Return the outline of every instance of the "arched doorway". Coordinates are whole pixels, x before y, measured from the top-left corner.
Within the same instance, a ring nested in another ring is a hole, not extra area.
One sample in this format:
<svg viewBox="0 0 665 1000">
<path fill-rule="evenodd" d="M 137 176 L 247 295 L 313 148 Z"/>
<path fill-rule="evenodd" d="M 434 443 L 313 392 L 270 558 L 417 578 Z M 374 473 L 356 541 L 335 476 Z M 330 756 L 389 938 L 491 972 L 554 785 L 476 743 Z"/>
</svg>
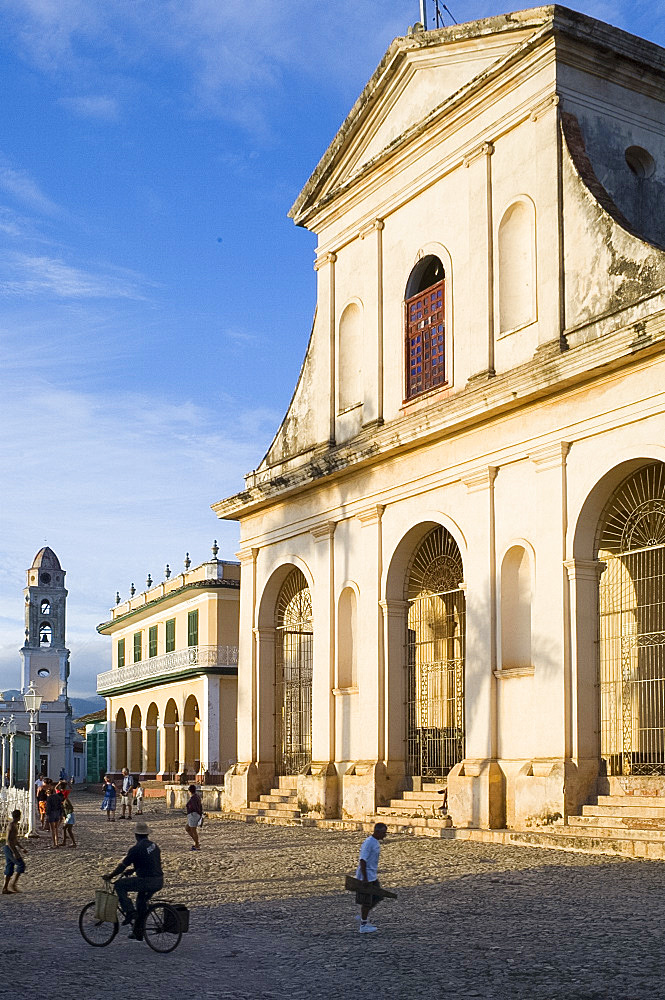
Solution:
<svg viewBox="0 0 665 1000">
<path fill-rule="evenodd" d="M 164 716 L 165 758 L 166 771 L 175 776 L 179 768 L 179 741 L 178 724 L 179 720 L 177 707 L 174 699 L 169 699 L 165 707 Z"/>
<path fill-rule="evenodd" d="M 303 573 L 295 567 L 286 578 L 279 592 L 276 606 L 275 635 L 275 761 L 276 773 L 281 775 L 296 774 L 311 761 L 312 735 L 312 654 L 313 638 L 311 594 Z"/>
<path fill-rule="evenodd" d="M 149 706 L 146 715 L 146 773 L 153 775 L 157 773 L 159 766 L 158 711 L 156 703 L 152 702 Z"/>
<path fill-rule="evenodd" d="M 598 560 L 606 565 L 599 583 L 599 643 L 601 751 L 608 773 L 614 775 L 638 775 L 665 774 L 665 464 L 656 461 L 631 472 L 615 490 L 601 515 L 596 542 Z"/>
<path fill-rule="evenodd" d="M 143 769 L 143 757 L 142 734 L 141 723 L 142 721 L 140 707 L 134 706 L 131 715 L 130 742 L 128 750 L 129 762 L 127 766 L 132 773 L 139 774 Z"/>
<path fill-rule="evenodd" d="M 198 701 L 194 695 L 189 695 L 186 701 L 183 715 L 184 737 L 184 770 L 193 776 L 197 774 L 200 768 L 200 722 Z"/>
<path fill-rule="evenodd" d="M 462 588 L 463 566 L 460 551 L 451 534 L 440 525 L 425 536 L 416 549 L 407 573 L 406 590 L 407 605 L 405 670 L 406 674 L 406 760 L 407 774 L 435 781 L 443 778 L 464 756 L 464 667 L 465 645 L 465 596 Z"/>
<path fill-rule="evenodd" d="M 119 770 L 128 765 L 127 744 L 127 725 L 125 711 L 121 708 L 117 713 L 115 723 L 115 767 Z"/>
</svg>

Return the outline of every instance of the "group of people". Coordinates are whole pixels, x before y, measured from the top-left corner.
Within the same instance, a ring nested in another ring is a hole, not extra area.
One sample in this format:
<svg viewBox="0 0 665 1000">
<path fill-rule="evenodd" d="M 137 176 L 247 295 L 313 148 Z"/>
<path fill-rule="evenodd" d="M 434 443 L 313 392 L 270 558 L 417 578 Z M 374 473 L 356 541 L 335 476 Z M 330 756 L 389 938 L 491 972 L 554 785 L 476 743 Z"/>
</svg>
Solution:
<svg viewBox="0 0 665 1000">
<path fill-rule="evenodd" d="M 62 779 L 56 783 L 40 773 L 35 783 L 36 795 L 41 830 L 50 830 L 52 841 L 51 848 L 64 847 L 70 841 L 72 848 L 77 846 L 74 834 L 75 815 L 73 803 L 70 798 L 70 789 L 66 780 Z M 62 841 L 60 841 L 60 830 L 62 830 Z"/>
<path fill-rule="evenodd" d="M 139 780 L 131 775 L 126 766 L 122 771 L 120 794 L 121 798 L 121 814 L 119 818 L 131 820 L 133 808 L 139 816 L 143 811 L 143 804 L 144 790 Z M 105 812 L 108 822 L 115 822 L 115 817 L 117 801 L 117 790 L 114 782 L 108 774 L 103 777 L 103 797 L 100 809 Z"/>
</svg>

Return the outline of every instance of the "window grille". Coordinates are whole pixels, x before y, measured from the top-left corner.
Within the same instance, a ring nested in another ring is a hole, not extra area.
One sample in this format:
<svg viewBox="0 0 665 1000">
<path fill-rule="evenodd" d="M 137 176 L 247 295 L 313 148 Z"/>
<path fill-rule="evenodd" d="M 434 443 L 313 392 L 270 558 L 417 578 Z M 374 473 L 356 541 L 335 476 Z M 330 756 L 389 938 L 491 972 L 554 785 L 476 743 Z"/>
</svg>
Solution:
<svg viewBox="0 0 665 1000">
<path fill-rule="evenodd" d="M 605 566 L 599 586 L 599 642 L 601 753 L 610 775 L 665 775 L 665 465 L 654 462 L 630 475 L 615 492 L 601 516 L 597 556 Z"/>
<path fill-rule="evenodd" d="M 125 667 L 125 639 L 123 638 L 118 640 L 117 649 L 117 662 L 118 668 Z"/>
<path fill-rule="evenodd" d="M 197 646 L 198 644 L 199 616 L 198 609 L 188 612 L 188 646 Z"/>
<path fill-rule="evenodd" d="M 133 642 L 134 662 L 139 662 L 142 658 L 142 634 L 139 630 L 139 632 L 134 633 Z"/>
<path fill-rule="evenodd" d="M 156 625 L 149 628 L 149 657 L 151 658 L 157 656 L 158 632 L 158 628 Z"/>
<path fill-rule="evenodd" d="M 311 594 L 301 570 L 294 569 L 287 577 L 279 593 L 276 611 L 275 664 L 275 742 L 276 772 L 283 775 L 296 774 L 311 761 L 312 733 L 312 651 L 313 639 Z"/>
<path fill-rule="evenodd" d="M 176 648 L 175 637 L 175 629 L 176 619 L 166 620 L 165 652 L 173 652 Z"/>
<path fill-rule="evenodd" d="M 406 398 L 409 399 L 445 384 L 447 380 L 446 367 L 444 306 L 445 298 L 445 279 L 407 299 L 405 304 L 406 316 L 406 365 Z"/>
<path fill-rule="evenodd" d="M 407 587 L 408 605 L 406 627 L 406 753 L 408 774 L 436 781 L 443 778 L 464 756 L 464 735 L 465 594 L 462 588 L 463 566 L 459 548 L 450 534 L 441 526 L 427 535 L 416 550 L 409 573 Z"/>
</svg>

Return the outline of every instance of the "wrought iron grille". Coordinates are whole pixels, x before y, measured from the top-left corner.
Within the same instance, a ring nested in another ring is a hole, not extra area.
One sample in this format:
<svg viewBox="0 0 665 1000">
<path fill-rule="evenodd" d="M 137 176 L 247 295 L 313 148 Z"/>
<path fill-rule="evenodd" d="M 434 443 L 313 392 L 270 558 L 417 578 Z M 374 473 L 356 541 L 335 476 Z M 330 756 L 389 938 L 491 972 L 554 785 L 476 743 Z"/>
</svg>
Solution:
<svg viewBox="0 0 665 1000">
<path fill-rule="evenodd" d="M 410 398 L 444 384 L 446 380 L 445 348 L 444 297 L 445 279 L 406 300 L 406 398 Z"/>
<path fill-rule="evenodd" d="M 311 594 L 301 570 L 294 569 L 285 580 L 278 597 L 276 613 L 275 663 L 275 754 L 276 772 L 283 775 L 296 774 L 311 761 L 312 733 L 312 645 L 313 639 Z"/>
<path fill-rule="evenodd" d="M 463 570 L 461 555 L 453 537 L 440 526 L 428 534 L 417 549 L 408 576 L 407 595 L 408 603 L 406 637 L 406 752 L 408 774 L 436 780 L 441 779 L 464 757 L 464 665 L 465 643 L 465 596 L 462 588 Z"/>
<path fill-rule="evenodd" d="M 638 775 L 665 774 L 665 465 L 655 463 L 644 467 L 624 480 L 609 502 L 601 518 L 597 557 L 607 565 L 600 579 L 599 600 L 601 751 L 609 773 L 615 775 Z"/>
</svg>

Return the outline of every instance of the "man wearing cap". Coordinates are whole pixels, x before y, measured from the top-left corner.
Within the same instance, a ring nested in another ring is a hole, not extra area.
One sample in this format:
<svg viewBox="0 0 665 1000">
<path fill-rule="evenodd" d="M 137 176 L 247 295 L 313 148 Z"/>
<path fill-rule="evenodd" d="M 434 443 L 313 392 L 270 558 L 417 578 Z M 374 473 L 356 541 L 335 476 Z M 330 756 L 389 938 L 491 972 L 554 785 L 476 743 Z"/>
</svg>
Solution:
<svg viewBox="0 0 665 1000">
<path fill-rule="evenodd" d="M 135 827 L 136 844 L 128 851 L 125 857 L 115 869 L 103 878 L 110 881 L 131 866 L 134 870 L 134 877 L 122 877 L 114 884 L 120 905 L 125 914 L 124 924 L 134 923 L 134 927 L 128 938 L 135 940 L 141 940 L 143 936 L 143 923 L 147 909 L 147 903 L 151 896 L 163 887 L 163 873 L 161 863 L 161 853 L 159 847 L 149 839 L 149 828 L 145 822 L 139 821 Z M 137 892 L 136 909 L 127 894 Z"/>
</svg>

